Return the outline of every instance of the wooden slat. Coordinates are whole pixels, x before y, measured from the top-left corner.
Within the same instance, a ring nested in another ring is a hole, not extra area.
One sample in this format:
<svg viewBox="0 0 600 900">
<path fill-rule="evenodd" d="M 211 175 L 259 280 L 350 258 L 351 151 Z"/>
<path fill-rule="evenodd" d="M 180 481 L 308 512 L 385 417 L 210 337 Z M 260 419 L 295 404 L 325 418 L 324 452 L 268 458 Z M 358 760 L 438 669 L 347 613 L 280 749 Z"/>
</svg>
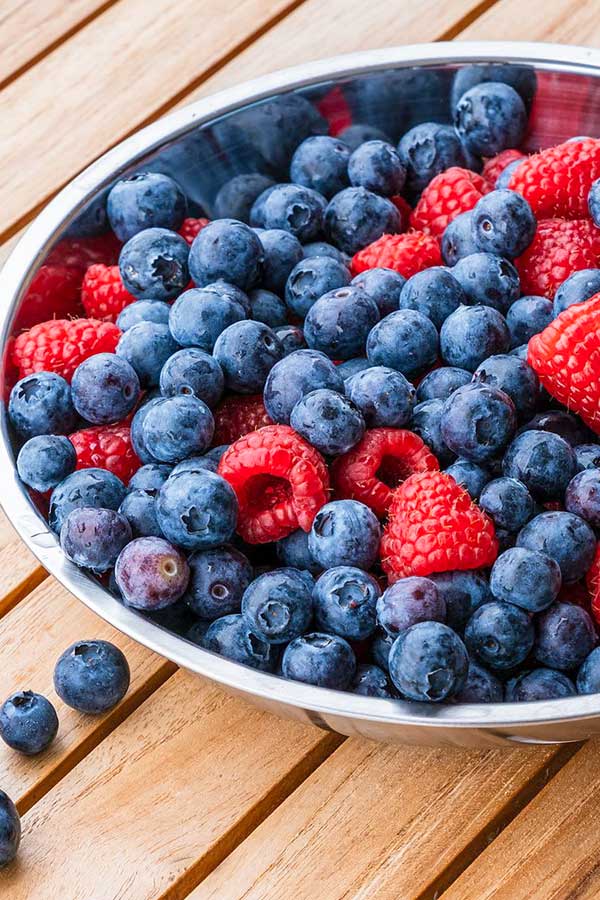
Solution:
<svg viewBox="0 0 600 900">
<path fill-rule="evenodd" d="M 4 0 L 0 13 L 0 84 L 45 52 L 58 41 L 59 42 L 103 7 L 108 5 L 107 0 L 24 0 Z"/>
<path fill-rule="evenodd" d="M 18 536 L 10 524 L 2 510 L 0 508 L 0 617 L 10 609 L 22 598 L 35 588 L 46 576 L 46 572 Z"/>
<path fill-rule="evenodd" d="M 600 18 L 598 14 L 598 7 L 594 0 L 553 0 L 549 3 L 545 0 L 501 0 L 460 33 L 460 40 L 517 40 L 548 41 L 595 46 L 600 40 Z"/>
<path fill-rule="evenodd" d="M 9 694 L 17 690 L 35 690 L 47 696 L 56 706 L 60 722 L 59 735 L 49 750 L 37 757 L 27 758 L 11 750 L 0 741 L 0 785 L 18 804 L 21 810 L 27 809 L 78 761 L 175 670 L 174 666 L 118 632 L 90 611 L 53 579 L 48 579 L 0 621 L 0 703 Z M 131 688 L 121 704 L 105 716 L 87 716 L 79 714 L 62 703 L 53 691 L 53 668 L 60 654 L 75 640 L 96 638 L 110 640 L 122 649 L 128 660 L 132 675 Z"/>
<path fill-rule="evenodd" d="M 206 0 L 200 5 L 194 0 L 120 0 L 4 89 L 0 97 L 0 119 L 3 131 L 0 154 L 0 192 L 3 197 L 2 232 L 13 230 L 58 187 L 106 149 L 163 109 L 169 102 L 293 6 L 299 0 L 237 0 L 224 4 L 219 0 Z"/>
<path fill-rule="evenodd" d="M 102 743 L 25 816 L 20 863 L 0 871 L 0 892 L 13 900 L 55 900 L 63 895 L 71 900 L 91 900 L 181 898 L 339 743 L 339 738 L 295 723 L 279 721 L 183 672 L 177 673 Z"/>
<path fill-rule="evenodd" d="M 600 807 L 600 743 L 590 741 L 524 811 L 464 873 L 444 895 L 444 900 L 462 900 L 468 898 L 503 900 L 547 900 L 551 898 L 592 900 L 600 896 L 600 831 L 598 827 L 598 811 Z"/>
</svg>

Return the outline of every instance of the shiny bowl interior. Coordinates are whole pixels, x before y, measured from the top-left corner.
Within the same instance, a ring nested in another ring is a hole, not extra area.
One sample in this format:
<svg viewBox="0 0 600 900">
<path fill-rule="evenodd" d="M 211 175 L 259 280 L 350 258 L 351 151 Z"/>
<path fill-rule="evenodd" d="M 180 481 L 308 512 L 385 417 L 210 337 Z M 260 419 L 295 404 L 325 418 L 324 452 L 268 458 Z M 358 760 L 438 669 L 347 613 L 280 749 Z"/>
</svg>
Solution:
<svg viewBox="0 0 600 900">
<path fill-rule="evenodd" d="M 464 44 L 442 43 L 359 53 L 313 63 L 270 75 L 192 104 L 147 127 L 113 149 L 71 182 L 38 216 L 11 255 L 0 277 L 3 301 L 0 316 L 0 339 L 5 352 L 10 338 L 25 326 L 47 318 L 52 311 L 39 308 L 33 278 L 55 248 L 64 240 L 93 230 L 99 201 L 117 178 L 139 169 L 162 171 L 178 179 L 193 203 L 210 215 L 218 188 L 235 174 L 260 171 L 284 181 L 293 146 L 268 141 L 271 119 L 292 114 L 281 98 L 290 92 L 305 98 L 294 115 L 320 120 L 326 118 L 332 131 L 352 121 L 377 125 L 395 140 L 412 125 L 429 120 L 449 122 L 450 93 L 455 72 L 462 66 L 502 62 L 533 67 L 537 76 L 537 91 L 530 119 L 527 147 L 533 151 L 576 135 L 600 136 L 600 68 L 597 64 L 597 51 L 553 45 L 508 43 Z M 163 627 L 164 623 L 122 606 L 97 580 L 81 571 L 64 557 L 57 541 L 16 476 L 14 445 L 3 407 L 0 425 L 0 502 L 17 531 L 42 564 L 78 598 L 120 630 L 179 665 L 215 681 L 272 711 L 344 733 L 383 741 L 478 746 L 515 742 L 537 743 L 579 740 L 600 732 L 600 694 L 536 703 L 439 706 L 370 698 L 313 687 L 249 669 L 208 652 Z M 11 382 L 10 366 L 3 363 L 4 386 Z"/>
</svg>

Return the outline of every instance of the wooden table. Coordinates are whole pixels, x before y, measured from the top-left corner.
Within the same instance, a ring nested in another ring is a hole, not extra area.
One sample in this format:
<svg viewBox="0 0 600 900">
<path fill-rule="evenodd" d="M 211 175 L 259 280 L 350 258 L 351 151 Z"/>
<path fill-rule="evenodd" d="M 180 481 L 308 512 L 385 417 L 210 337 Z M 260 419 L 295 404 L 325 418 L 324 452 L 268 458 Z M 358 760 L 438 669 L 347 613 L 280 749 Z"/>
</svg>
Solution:
<svg viewBox="0 0 600 900">
<path fill-rule="evenodd" d="M 275 718 L 196 679 L 114 631 L 48 577 L 2 519 L 0 526 L 0 696 L 25 687 L 44 692 L 57 704 L 62 728 L 53 748 L 39 759 L 25 759 L 0 746 L 0 786 L 15 799 L 23 818 L 23 839 L 18 861 L 0 874 L 0 896 L 15 900 L 218 900 L 294 898 L 453 898 L 591 898 L 600 895 L 600 744 L 476 752 L 388 747 L 336 736 Z M 22 228 L 68 179 L 119 140 L 176 105 L 275 68 L 342 52 L 411 42 L 450 39 L 525 39 L 598 45 L 600 18 L 596 0 L 265 0 L 5 0 L 0 5 L 0 240 L 4 256 Z M 52 692 L 52 664 L 69 642 L 87 638 L 108 638 L 124 649 L 132 669 L 132 687 L 123 702 L 104 718 L 85 718 L 66 708 Z"/>
</svg>

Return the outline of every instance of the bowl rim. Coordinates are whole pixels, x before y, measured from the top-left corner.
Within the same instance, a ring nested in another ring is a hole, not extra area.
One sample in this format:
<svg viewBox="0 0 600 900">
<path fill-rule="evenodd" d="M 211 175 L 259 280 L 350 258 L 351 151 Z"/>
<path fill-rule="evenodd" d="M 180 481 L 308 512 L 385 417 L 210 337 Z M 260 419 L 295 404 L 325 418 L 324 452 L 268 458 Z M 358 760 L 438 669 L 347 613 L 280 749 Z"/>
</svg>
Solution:
<svg viewBox="0 0 600 900">
<path fill-rule="evenodd" d="M 48 572 L 82 602 L 118 630 L 181 667 L 215 681 L 239 693 L 253 695 L 268 703 L 304 710 L 311 721 L 320 722 L 320 716 L 361 720 L 393 726 L 417 726 L 436 729 L 474 729 L 491 732 L 495 729 L 580 721 L 600 715 L 600 693 L 554 700 L 514 703 L 439 705 L 370 697 L 305 684 L 249 668 L 206 650 L 148 620 L 127 607 L 65 557 L 55 536 L 34 506 L 18 478 L 8 431 L 5 403 L 0 414 L 0 471 L 7 474 L 0 480 L 0 505 L 26 545 Z M 78 174 L 38 214 L 10 254 L 0 274 L 0 289 L 5 300 L 0 311 L 0 343 L 6 347 L 14 310 L 50 246 L 92 195 L 137 161 L 196 126 L 269 96 L 323 82 L 394 67 L 454 65 L 499 62 L 533 64 L 539 69 L 600 77 L 597 49 L 579 46 L 509 41 L 492 41 L 427 43 L 344 54 L 283 69 L 202 98 L 172 112 L 126 138 Z"/>
</svg>

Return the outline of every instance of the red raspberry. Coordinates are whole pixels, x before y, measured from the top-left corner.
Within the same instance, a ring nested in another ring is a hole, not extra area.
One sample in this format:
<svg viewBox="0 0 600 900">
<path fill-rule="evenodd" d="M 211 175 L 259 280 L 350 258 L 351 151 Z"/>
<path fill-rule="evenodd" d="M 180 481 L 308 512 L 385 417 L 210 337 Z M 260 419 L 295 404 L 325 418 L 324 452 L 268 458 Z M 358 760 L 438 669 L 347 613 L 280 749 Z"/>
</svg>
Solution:
<svg viewBox="0 0 600 900">
<path fill-rule="evenodd" d="M 131 443 L 130 428 L 127 424 L 120 423 L 115 425 L 90 427 L 72 434 L 68 437 L 76 450 L 77 458 L 77 469 L 91 468 L 95 467 L 108 470 L 117 476 L 126 484 L 141 465 Z"/>
<path fill-rule="evenodd" d="M 329 135 L 336 136 L 346 128 L 352 124 L 352 112 L 341 87 L 338 85 L 329 90 L 316 104 L 321 115 L 327 120 L 329 128 Z"/>
<path fill-rule="evenodd" d="M 596 268 L 600 254 L 600 230 L 590 220 L 584 219 L 575 220 L 548 219 L 539 221 L 533 241 L 524 253 L 515 261 L 520 277 L 522 295 L 540 295 L 553 299 L 556 289 L 568 276 L 581 269 L 588 268 Z"/>
<path fill-rule="evenodd" d="M 412 208 L 406 199 L 400 195 L 394 195 L 389 198 L 401 215 L 401 226 L 398 233 L 405 232 L 409 227 L 410 221 L 410 217 L 412 213 Z"/>
<path fill-rule="evenodd" d="M 380 517 L 384 517 L 392 501 L 394 489 L 411 474 L 439 468 L 438 461 L 418 435 L 409 431 L 391 428 L 376 428 L 366 432 L 360 443 L 347 453 L 335 460 L 331 470 L 333 483 L 337 496 L 343 499 L 355 499 L 367 505 Z"/>
<path fill-rule="evenodd" d="M 492 522 L 473 502 L 467 492 L 449 475 L 443 472 L 433 471 L 413 474 L 395 492 L 389 512 L 389 521 L 382 538 L 381 549 L 382 566 L 391 582 L 410 575 L 426 576 L 438 572 L 475 569 L 492 565 L 498 553 L 498 543 Z"/>
<path fill-rule="evenodd" d="M 66 238 L 59 242 L 46 259 L 46 264 L 69 266 L 85 271 L 91 264 L 102 263 L 106 265 L 113 265 L 117 263 L 122 244 L 114 234 L 111 232 L 100 236 L 85 238 Z"/>
<path fill-rule="evenodd" d="M 597 545 L 594 559 L 591 566 L 586 575 L 586 584 L 591 597 L 590 611 L 595 621 L 600 625 L 600 540 Z"/>
<path fill-rule="evenodd" d="M 497 180 L 500 175 L 508 165 L 517 160 L 526 158 L 522 152 L 516 149 L 506 149 L 495 156 L 487 159 L 484 165 L 482 173 L 483 178 L 487 181 L 491 188 L 493 189 Z"/>
<path fill-rule="evenodd" d="M 215 428 L 213 443 L 216 446 L 233 443 L 245 435 L 273 423 L 264 406 L 262 395 L 252 395 L 246 396 L 230 394 L 219 404 L 214 412 Z"/>
<path fill-rule="evenodd" d="M 560 144 L 531 156 L 516 168 L 509 182 L 509 188 L 523 195 L 529 202 L 535 215 L 539 218 L 560 217 L 576 219 L 588 217 L 587 198 L 591 185 L 600 175 L 600 139 L 585 138 L 580 140 Z"/>
<path fill-rule="evenodd" d="M 83 318 L 73 320 L 59 319 L 46 321 L 36 325 L 16 338 L 12 351 L 13 362 L 19 367 L 19 378 L 38 371 L 53 371 L 70 381 L 75 370 L 82 361 L 97 353 L 114 351 L 122 332 L 112 323 Z"/>
<path fill-rule="evenodd" d="M 600 292 L 587 301 L 568 307 L 541 332 L 530 339 L 528 347 L 528 362 L 537 374 L 542 385 L 557 399 L 571 410 L 579 414 L 585 423 L 596 432 L 600 434 Z"/>
<path fill-rule="evenodd" d="M 187 243 L 191 245 L 198 234 L 210 221 L 208 218 L 193 218 L 189 217 L 184 220 L 178 233 L 185 239 Z"/>
<path fill-rule="evenodd" d="M 413 228 L 440 238 L 447 226 L 456 216 L 473 208 L 481 197 L 492 189 L 481 175 L 460 167 L 451 167 L 433 178 L 424 190 L 412 214 L 410 223 Z"/>
<path fill-rule="evenodd" d="M 52 265 L 44 265 L 39 268 L 28 289 L 26 297 L 15 323 L 15 331 L 29 328 L 52 315 L 63 318 L 80 315 L 82 311 L 80 296 L 81 280 L 81 271 L 72 267 Z"/>
<path fill-rule="evenodd" d="M 95 264 L 88 268 L 83 280 L 81 291 L 81 298 L 85 312 L 88 317 L 106 321 L 115 322 L 121 310 L 137 299 L 128 292 L 123 284 L 118 266 L 107 266 L 103 264 Z"/>
<path fill-rule="evenodd" d="M 356 275 L 371 268 L 382 267 L 394 269 L 407 278 L 426 268 L 442 264 L 439 245 L 436 239 L 429 235 L 421 232 L 413 231 L 403 234 L 392 235 L 386 234 L 354 255 L 351 264 L 352 274 Z"/>
<path fill-rule="evenodd" d="M 319 453 L 287 425 L 270 425 L 239 439 L 226 452 L 219 463 L 218 472 L 233 488 L 239 501 L 238 532 L 245 541 L 251 544 L 260 544 L 278 540 L 299 528 L 308 533 L 316 514 L 328 499 L 329 482 L 327 466 Z"/>
</svg>

